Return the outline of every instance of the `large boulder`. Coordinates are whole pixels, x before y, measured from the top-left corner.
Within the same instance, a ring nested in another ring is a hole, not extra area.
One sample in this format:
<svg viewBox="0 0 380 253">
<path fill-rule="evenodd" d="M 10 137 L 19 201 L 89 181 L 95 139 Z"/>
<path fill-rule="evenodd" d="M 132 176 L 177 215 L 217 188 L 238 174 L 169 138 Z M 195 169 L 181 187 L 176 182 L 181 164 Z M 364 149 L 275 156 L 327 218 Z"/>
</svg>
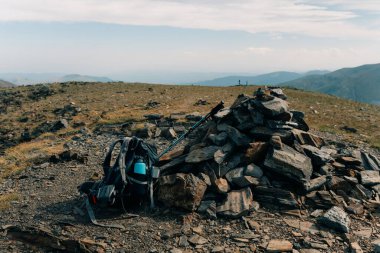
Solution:
<svg viewBox="0 0 380 253">
<path fill-rule="evenodd" d="M 168 206 L 172 206 L 185 209 L 191 211 L 195 211 L 200 204 L 206 190 L 207 186 L 205 182 L 192 174 L 177 173 L 172 175 L 164 176 L 159 179 L 159 183 L 158 200 L 162 202 Z"/>
<path fill-rule="evenodd" d="M 287 177 L 301 183 L 307 181 L 309 181 L 313 170 L 312 164 L 310 158 L 296 151 L 287 145 L 283 145 L 283 149 L 271 149 L 268 153 L 264 162 L 264 165 L 273 171 L 279 174 Z"/>
</svg>

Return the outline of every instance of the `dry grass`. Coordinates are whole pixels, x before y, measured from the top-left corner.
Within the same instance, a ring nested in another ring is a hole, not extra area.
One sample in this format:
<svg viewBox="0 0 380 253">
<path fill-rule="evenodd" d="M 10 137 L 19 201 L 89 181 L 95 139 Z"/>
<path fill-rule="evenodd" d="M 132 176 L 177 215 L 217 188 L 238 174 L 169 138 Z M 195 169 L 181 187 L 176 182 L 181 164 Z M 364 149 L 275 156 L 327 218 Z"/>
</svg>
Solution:
<svg viewBox="0 0 380 253">
<path fill-rule="evenodd" d="M 29 166 L 40 163 L 44 162 L 49 159 L 51 155 L 61 153 L 63 150 L 64 139 L 59 139 L 54 136 L 47 134 L 46 136 L 42 136 L 37 139 L 30 142 L 22 143 L 14 147 L 7 149 L 4 156 L 0 157 L 0 179 L 19 172 Z"/>
<path fill-rule="evenodd" d="M 10 194 L 6 194 L 0 195 L 0 211 L 7 209 L 10 207 L 10 202 L 13 201 L 17 201 L 19 199 L 19 195 L 15 193 L 8 193 Z"/>
</svg>

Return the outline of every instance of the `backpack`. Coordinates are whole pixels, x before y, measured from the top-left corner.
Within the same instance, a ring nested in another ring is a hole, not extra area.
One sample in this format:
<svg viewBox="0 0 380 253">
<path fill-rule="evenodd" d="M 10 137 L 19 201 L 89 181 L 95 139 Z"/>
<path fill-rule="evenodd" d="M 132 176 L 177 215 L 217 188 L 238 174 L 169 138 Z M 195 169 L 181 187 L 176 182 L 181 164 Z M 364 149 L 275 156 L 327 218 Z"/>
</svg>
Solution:
<svg viewBox="0 0 380 253">
<path fill-rule="evenodd" d="M 95 182 L 91 181 L 86 182 L 78 187 L 79 192 L 85 196 L 86 207 L 92 222 L 96 225 L 110 227 L 110 225 L 102 225 L 97 223 L 91 207 L 91 204 L 103 207 L 120 203 L 125 211 L 124 205 L 125 201 L 132 203 L 140 203 L 144 201 L 149 194 L 151 208 L 154 207 L 153 192 L 153 182 L 159 175 L 158 169 L 152 166 L 158 161 L 158 158 L 155 147 L 145 142 L 141 139 L 136 137 L 127 137 L 119 140 L 112 143 L 106 156 L 103 163 L 103 167 L 104 177 L 100 180 Z M 115 147 L 120 143 L 120 151 L 112 165 L 111 162 Z M 111 227 L 121 227 L 118 225 L 111 225 Z"/>
</svg>

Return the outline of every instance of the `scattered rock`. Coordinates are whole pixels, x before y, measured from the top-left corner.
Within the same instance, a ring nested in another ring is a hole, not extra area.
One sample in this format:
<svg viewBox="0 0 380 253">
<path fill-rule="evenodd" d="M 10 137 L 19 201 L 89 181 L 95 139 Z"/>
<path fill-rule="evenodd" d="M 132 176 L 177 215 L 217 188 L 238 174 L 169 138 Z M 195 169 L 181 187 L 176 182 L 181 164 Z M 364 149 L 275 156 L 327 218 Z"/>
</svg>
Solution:
<svg viewBox="0 0 380 253">
<path fill-rule="evenodd" d="M 357 242 L 352 242 L 351 244 L 350 242 L 350 247 L 351 253 L 363 253 L 363 251 L 360 246 Z"/>
<path fill-rule="evenodd" d="M 197 234 L 195 234 L 188 239 L 188 240 L 191 244 L 196 245 L 202 245 L 207 243 L 208 241 L 207 239 Z"/>
<path fill-rule="evenodd" d="M 319 223 L 335 230 L 347 233 L 349 232 L 350 220 L 349 216 L 339 207 L 335 206 L 330 209 L 322 216 L 318 219 Z"/>
<path fill-rule="evenodd" d="M 293 249 L 293 244 L 290 242 L 286 240 L 270 240 L 266 248 L 266 251 L 269 252 L 291 252 Z"/>
</svg>

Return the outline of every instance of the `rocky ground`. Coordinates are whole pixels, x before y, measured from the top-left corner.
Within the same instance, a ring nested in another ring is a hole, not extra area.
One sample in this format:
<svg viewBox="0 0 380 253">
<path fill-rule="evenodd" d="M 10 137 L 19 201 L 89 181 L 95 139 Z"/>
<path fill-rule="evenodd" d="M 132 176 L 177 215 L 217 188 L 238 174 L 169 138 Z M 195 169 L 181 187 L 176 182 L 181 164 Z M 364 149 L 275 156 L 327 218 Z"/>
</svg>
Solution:
<svg viewBox="0 0 380 253">
<path fill-rule="evenodd" d="M 8 179 L 1 184 L 0 193 L 19 192 L 21 198 L 12 202 L 10 208 L 0 213 L 1 219 L 0 224 L 3 230 L 0 239 L 0 252 L 55 252 L 54 248 L 59 248 L 59 244 L 45 235 L 40 238 L 35 232 L 27 233 L 34 227 L 62 240 L 77 240 L 91 251 L 104 252 L 266 252 L 268 246 L 286 251 L 291 247 L 300 252 L 343 252 L 350 249 L 350 245 L 358 243 L 364 252 L 371 252 L 373 248 L 372 241 L 378 238 L 380 227 L 380 217 L 375 214 L 365 217 L 350 215 L 352 223 L 350 233 L 340 233 L 318 225 L 315 217 L 306 210 L 295 213 L 284 213 L 276 210 L 260 208 L 239 219 L 223 219 L 213 220 L 202 218 L 196 213 L 182 212 L 178 210 L 161 206 L 153 210 L 146 207 L 135 208 L 125 213 L 118 210 L 96 210 L 96 215 L 100 222 L 122 224 L 126 229 L 122 230 L 118 229 L 97 227 L 90 223 L 77 190 L 77 186 L 97 173 L 101 173 L 101 164 L 105 151 L 116 136 L 102 134 L 98 135 L 84 136 L 78 140 L 73 141 L 68 145 L 83 155 L 88 155 L 87 165 L 76 160 L 62 163 L 46 163 L 29 168 L 18 175 Z M 26 229 L 25 231 L 9 230 L 10 226 Z M 168 144 L 166 140 L 160 140 L 158 144 Z M 22 236 L 26 241 L 20 240 Z M 38 241 L 37 245 L 31 244 Z"/>
<path fill-rule="evenodd" d="M 287 160 L 284 166 L 292 176 L 282 181 L 277 180 L 273 173 L 282 173 L 276 164 L 276 157 L 267 156 L 266 162 L 261 161 L 260 166 L 265 165 L 264 177 L 244 176 L 244 189 L 253 188 L 253 200 L 245 210 L 238 209 L 233 212 L 234 219 L 225 217 L 227 213 L 219 209 L 218 218 L 204 216 L 198 213 L 166 206 L 175 204 L 161 196 L 162 203 L 152 210 L 146 205 L 121 209 L 94 209 L 99 222 L 109 224 L 114 223 L 123 225 L 124 229 L 110 228 L 95 226 L 89 220 L 76 186 L 89 179 L 99 179 L 102 174 L 101 165 L 108 147 L 119 135 L 129 131 L 125 125 L 115 125 L 114 127 L 98 128 L 94 133 L 84 129 L 65 144 L 65 151 L 41 163 L 36 164 L 3 180 L 0 185 L 0 192 L 3 196 L 14 194 L 18 197 L 10 202 L 10 207 L 0 211 L 0 252 L 54 252 L 58 251 L 75 252 L 372 252 L 378 250 L 380 225 L 379 199 L 375 188 L 377 177 L 369 175 L 366 182 L 364 179 L 368 170 L 357 164 L 357 159 L 349 155 L 356 149 L 379 158 L 379 152 L 363 145 L 359 146 L 344 142 L 337 136 L 323 133 L 326 142 L 324 146 L 338 150 L 340 155 L 334 158 L 330 157 L 322 162 L 335 168 L 333 174 L 324 175 L 324 170 L 319 171 L 323 166 L 311 168 L 311 160 L 304 155 L 305 166 Z M 166 126 L 155 127 L 150 124 L 133 133 L 150 140 L 161 150 L 168 145 L 177 132 L 183 132 L 184 126 L 188 127 L 189 123 L 182 123 L 171 129 Z M 302 193 L 296 200 L 292 192 L 288 192 L 283 196 L 278 196 L 283 183 L 297 183 L 306 181 L 304 188 L 312 193 L 327 194 L 332 196 L 329 203 L 321 202 L 317 205 L 306 205 L 305 199 L 315 199 Z M 275 154 L 283 152 L 285 156 L 295 153 L 299 156 L 303 151 L 312 150 L 312 159 L 322 159 L 326 154 L 306 145 L 293 146 L 297 152 L 281 139 L 270 133 L 268 143 Z M 230 194 L 230 187 L 236 187 L 234 180 L 242 175 L 227 176 L 228 172 L 224 177 L 209 189 L 218 188 L 218 194 Z M 201 166 L 203 159 L 210 159 L 205 152 L 191 152 L 186 154 L 186 162 Z M 237 142 L 237 140 L 245 141 L 231 125 L 220 128 L 231 135 L 238 134 L 232 140 L 237 146 L 246 144 Z M 329 218 L 321 219 L 332 204 L 340 206 L 338 210 L 333 209 Z M 189 141 L 180 145 L 179 150 L 198 138 L 202 136 L 195 134 Z M 203 151 L 216 148 L 205 144 L 197 147 Z M 347 164 L 356 163 L 352 167 L 334 161 L 342 158 Z M 287 117 L 288 112 L 286 109 L 280 113 L 280 117 Z M 339 221 L 338 228 L 330 225 L 335 221 Z M 212 139 L 207 132 L 207 138 L 217 141 L 215 133 Z M 284 208 L 284 203 L 291 204 L 293 208 Z M 266 203 L 267 198 L 272 201 L 282 203 Z M 267 189 L 274 189 L 272 197 Z M 213 157 L 217 162 L 221 156 Z M 301 177 L 296 171 L 303 171 Z M 225 192 L 220 186 L 227 186 Z M 148 115 L 147 119 L 158 116 Z M 337 204 L 333 199 L 342 201 Z M 339 169 L 345 173 L 339 175 Z M 322 133 L 313 132 L 316 136 Z M 172 116 L 180 118 L 184 115 Z M 349 197 L 344 191 L 350 192 Z M 239 169 L 234 167 L 231 171 Z M 308 173 L 314 169 L 313 174 Z"/>
</svg>

